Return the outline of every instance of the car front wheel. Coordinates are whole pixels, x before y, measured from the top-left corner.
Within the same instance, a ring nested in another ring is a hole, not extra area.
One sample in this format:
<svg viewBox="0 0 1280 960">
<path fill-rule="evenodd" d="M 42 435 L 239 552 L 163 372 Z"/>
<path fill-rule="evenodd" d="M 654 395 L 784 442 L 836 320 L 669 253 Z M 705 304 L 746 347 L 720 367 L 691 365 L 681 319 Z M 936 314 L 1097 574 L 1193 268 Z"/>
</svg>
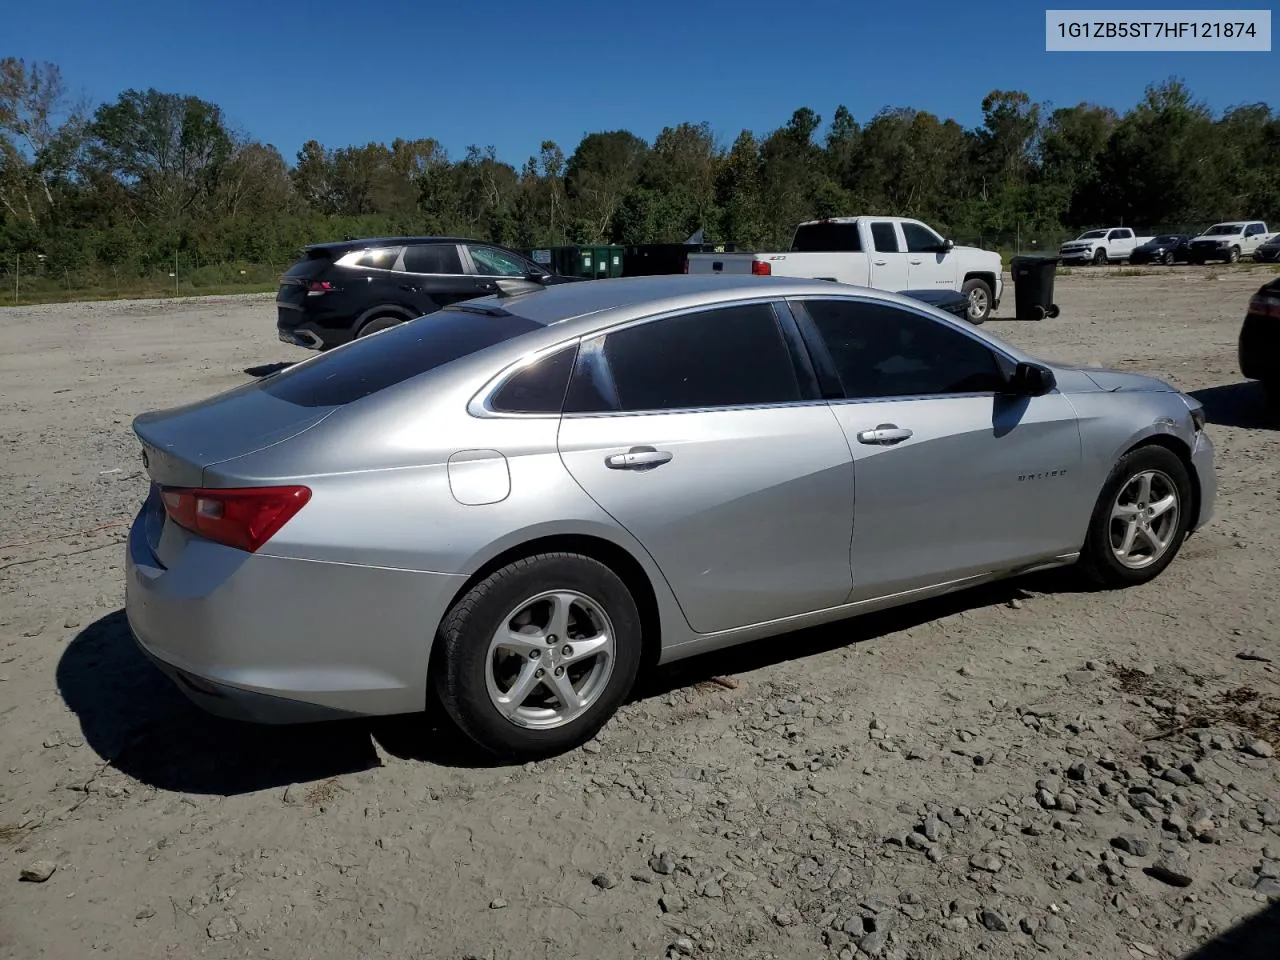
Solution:
<svg viewBox="0 0 1280 960">
<path fill-rule="evenodd" d="M 521 761 L 554 755 L 574 748 L 594 737 L 625 700 L 637 676 L 641 653 L 641 626 L 637 604 L 624 582 L 607 566 L 589 557 L 568 553 L 548 553 L 522 559 L 500 569 L 475 585 L 455 604 L 440 626 L 437 638 L 442 654 L 434 671 L 436 689 L 450 718 L 479 746 L 505 759 Z"/>
<path fill-rule="evenodd" d="M 1093 512 L 1081 560 L 1082 571 L 1095 583 L 1107 589 L 1138 585 L 1153 580 L 1170 564 L 1179 551 L 1191 522 L 1192 490 L 1188 469 L 1175 453 L 1163 447 L 1151 445 L 1138 448 L 1123 456 L 1113 469 L 1102 489 Z"/>
</svg>

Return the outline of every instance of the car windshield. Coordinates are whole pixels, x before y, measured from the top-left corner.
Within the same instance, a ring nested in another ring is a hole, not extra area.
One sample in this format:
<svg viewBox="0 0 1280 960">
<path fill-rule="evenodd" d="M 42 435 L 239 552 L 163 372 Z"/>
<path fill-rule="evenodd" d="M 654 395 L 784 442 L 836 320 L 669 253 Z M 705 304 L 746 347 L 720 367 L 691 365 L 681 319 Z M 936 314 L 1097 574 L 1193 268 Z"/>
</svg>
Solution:
<svg viewBox="0 0 1280 960">
<path fill-rule="evenodd" d="M 1092 230 L 1084 233 L 1077 238 L 1080 240 L 1104 238 L 1108 231 L 1106 230 Z"/>
<path fill-rule="evenodd" d="M 1156 244 L 1169 244 L 1178 243 L 1181 239 L 1180 235 L 1162 235 L 1155 238 L 1152 242 Z"/>
<path fill-rule="evenodd" d="M 276 398 L 304 407 L 338 406 L 351 403 L 406 380 L 543 326 L 535 321 L 505 313 L 497 316 L 474 312 L 440 311 L 356 340 L 335 351 L 264 378 L 256 386 Z"/>
<path fill-rule="evenodd" d="M 1242 228 L 1237 224 L 1218 224 L 1206 231 L 1205 235 L 1210 236 L 1216 236 L 1235 235 L 1240 233 Z"/>
</svg>

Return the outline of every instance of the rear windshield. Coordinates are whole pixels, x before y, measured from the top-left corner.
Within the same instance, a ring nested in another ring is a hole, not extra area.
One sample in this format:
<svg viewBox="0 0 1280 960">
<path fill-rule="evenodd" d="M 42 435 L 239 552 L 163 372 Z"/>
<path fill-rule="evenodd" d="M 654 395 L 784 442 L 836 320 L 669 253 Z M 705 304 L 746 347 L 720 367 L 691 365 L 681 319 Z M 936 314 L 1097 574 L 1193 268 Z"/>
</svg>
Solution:
<svg viewBox="0 0 1280 960">
<path fill-rule="evenodd" d="M 315 276 L 332 262 L 332 257 L 328 250 L 319 249 L 305 251 L 300 259 L 286 270 L 285 276 L 294 277 L 310 277 Z"/>
<path fill-rule="evenodd" d="M 857 223 L 819 223 L 799 226 L 794 236 L 790 252 L 859 252 L 861 248 Z"/>
<path fill-rule="evenodd" d="M 439 311 L 356 341 L 334 352 L 260 380 L 260 388 L 276 398 L 303 407 L 338 406 L 351 403 L 421 374 L 536 329 L 543 325 L 515 315 L 492 316 L 469 312 Z"/>
</svg>

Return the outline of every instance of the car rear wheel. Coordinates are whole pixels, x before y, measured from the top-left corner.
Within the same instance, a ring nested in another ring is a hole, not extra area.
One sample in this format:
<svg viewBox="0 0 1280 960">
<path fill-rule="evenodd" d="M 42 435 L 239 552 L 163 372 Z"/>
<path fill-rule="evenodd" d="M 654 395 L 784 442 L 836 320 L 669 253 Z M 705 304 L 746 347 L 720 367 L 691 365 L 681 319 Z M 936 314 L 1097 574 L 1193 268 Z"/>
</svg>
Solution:
<svg viewBox="0 0 1280 960">
<path fill-rule="evenodd" d="M 991 311 L 992 293 L 990 286 L 983 280 L 975 278 L 965 282 L 962 288 L 962 293 L 967 301 L 966 316 L 969 322 L 976 325 L 983 323 L 990 315 Z"/>
<path fill-rule="evenodd" d="M 441 625 L 437 638 L 442 654 L 434 671 L 436 691 L 452 720 L 482 748 L 509 760 L 529 760 L 565 752 L 593 738 L 622 704 L 634 682 L 640 664 L 641 628 L 637 604 L 624 582 L 603 563 L 575 553 L 549 553 L 526 558 L 499 569 L 470 589 L 453 607 Z"/>
<path fill-rule="evenodd" d="M 1171 450 L 1152 445 L 1140 447 L 1121 458 L 1112 471 L 1102 489 L 1094 509 L 1081 560 L 1081 568 L 1089 579 L 1104 588 L 1118 588 L 1142 584 L 1153 580 L 1170 564 L 1179 551 L 1191 521 L 1192 494 L 1189 473 L 1183 462 Z"/>
<path fill-rule="evenodd" d="M 372 318 L 362 325 L 357 334 L 357 338 L 367 336 L 397 326 L 404 321 L 400 317 L 389 315 L 385 315 Z"/>
</svg>

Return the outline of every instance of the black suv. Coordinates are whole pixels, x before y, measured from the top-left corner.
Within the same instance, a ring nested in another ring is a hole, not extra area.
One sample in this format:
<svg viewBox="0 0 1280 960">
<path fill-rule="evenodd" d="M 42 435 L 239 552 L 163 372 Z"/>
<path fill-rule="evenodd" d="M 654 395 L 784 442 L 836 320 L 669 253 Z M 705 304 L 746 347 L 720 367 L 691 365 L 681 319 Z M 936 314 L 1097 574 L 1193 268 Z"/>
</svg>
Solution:
<svg viewBox="0 0 1280 960">
<path fill-rule="evenodd" d="M 449 304 L 495 293 L 499 281 L 510 280 L 547 284 L 580 280 L 550 273 L 525 257 L 502 247 L 465 239 L 438 237 L 386 237 L 317 244 L 303 248 L 303 257 L 286 272 L 277 293 L 277 329 L 281 341 L 314 349 L 324 350 L 435 311 Z"/>
</svg>

